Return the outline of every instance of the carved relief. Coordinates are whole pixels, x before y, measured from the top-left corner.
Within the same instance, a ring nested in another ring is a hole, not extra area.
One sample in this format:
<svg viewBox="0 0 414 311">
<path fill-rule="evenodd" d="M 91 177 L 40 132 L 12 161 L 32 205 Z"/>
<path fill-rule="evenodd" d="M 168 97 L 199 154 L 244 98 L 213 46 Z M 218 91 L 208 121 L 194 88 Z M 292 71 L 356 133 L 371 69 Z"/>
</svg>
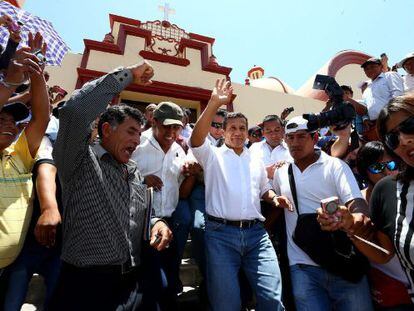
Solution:
<svg viewBox="0 0 414 311">
<path fill-rule="evenodd" d="M 179 43 L 183 37 L 189 39 L 189 35 L 182 29 L 177 26 L 166 21 L 162 22 L 160 20 L 143 23 L 139 26 L 142 28 L 151 31 L 152 35 L 151 44 L 146 46 L 146 50 L 159 54 L 175 57 L 182 58 L 186 57 L 179 51 Z"/>
</svg>

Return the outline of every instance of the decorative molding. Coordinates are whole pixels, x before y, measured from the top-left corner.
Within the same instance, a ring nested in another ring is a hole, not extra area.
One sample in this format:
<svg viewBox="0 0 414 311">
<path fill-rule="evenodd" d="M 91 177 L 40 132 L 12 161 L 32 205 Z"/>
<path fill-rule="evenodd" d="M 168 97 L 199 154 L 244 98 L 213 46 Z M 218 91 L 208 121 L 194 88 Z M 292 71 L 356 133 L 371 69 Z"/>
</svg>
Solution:
<svg viewBox="0 0 414 311">
<path fill-rule="evenodd" d="M 141 25 L 141 21 L 113 14 L 109 14 L 110 25 L 111 31 L 113 30 L 113 26 L 115 22 L 117 22 L 121 24 L 125 24 L 134 26 L 138 27 Z"/>
<path fill-rule="evenodd" d="M 347 50 L 340 52 L 333 57 L 329 63 L 327 67 L 326 71 L 321 71 L 317 73 L 323 74 L 335 77 L 339 70 L 344 67 L 348 65 L 353 64 L 361 65 L 365 61 L 371 57 L 373 57 L 362 52 L 350 50 Z M 300 92 L 303 96 L 323 101 L 327 101 L 329 99 L 325 92 L 320 90 L 315 90 L 311 88 L 313 86 L 310 86 L 310 89 L 306 89 Z"/>
<path fill-rule="evenodd" d="M 143 50 L 139 52 L 139 55 L 145 59 L 153 60 L 155 61 L 168 63 L 180 66 L 188 66 L 191 62 L 187 59 L 183 58 L 179 58 L 167 55 L 160 54 L 149 51 L 145 51 Z"/>
<path fill-rule="evenodd" d="M 195 87 L 192 87 L 175 84 L 157 81 L 152 81 L 152 84 L 147 86 L 143 86 L 135 84 L 129 86 L 124 90 L 143 93 L 176 98 L 191 100 L 200 101 L 201 107 L 199 107 L 203 110 L 208 102 L 210 98 L 211 94 L 211 90 L 204 89 Z M 107 73 L 99 71 L 91 70 L 83 68 L 77 68 L 78 75 L 78 79 L 76 88 L 81 88 L 83 84 L 91 80 L 101 77 Z M 233 95 L 231 103 L 228 104 L 227 108 L 229 111 L 233 111 L 233 106 L 232 102 L 236 97 L 236 95 Z"/>
</svg>

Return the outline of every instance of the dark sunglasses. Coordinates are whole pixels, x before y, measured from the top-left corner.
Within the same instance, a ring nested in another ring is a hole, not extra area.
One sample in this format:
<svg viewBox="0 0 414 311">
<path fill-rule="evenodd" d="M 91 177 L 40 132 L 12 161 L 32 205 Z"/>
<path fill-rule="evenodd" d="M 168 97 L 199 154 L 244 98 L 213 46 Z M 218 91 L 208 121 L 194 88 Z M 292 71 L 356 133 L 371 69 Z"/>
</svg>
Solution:
<svg viewBox="0 0 414 311">
<path fill-rule="evenodd" d="M 404 133 L 405 134 L 414 134 L 414 116 L 412 116 L 407 119 L 398 125 L 397 128 L 386 134 L 385 133 L 384 139 L 385 137 L 385 143 L 391 150 L 395 150 L 399 145 L 400 141 L 399 140 L 400 132 Z"/>
<path fill-rule="evenodd" d="M 385 169 L 386 168 L 390 171 L 394 171 L 398 169 L 397 163 L 395 161 L 391 160 L 392 161 L 382 162 L 378 162 L 373 164 L 368 167 L 368 171 L 373 174 L 377 174 L 382 173 Z"/>
<path fill-rule="evenodd" d="M 212 122 L 211 125 L 211 127 L 213 127 L 217 129 L 221 129 L 223 128 L 223 124 L 218 122 Z"/>
<path fill-rule="evenodd" d="M 261 138 L 262 136 L 262 134 L 260 133 L 252 133 L 251 136 L 255 138 Z"/>
</svg>

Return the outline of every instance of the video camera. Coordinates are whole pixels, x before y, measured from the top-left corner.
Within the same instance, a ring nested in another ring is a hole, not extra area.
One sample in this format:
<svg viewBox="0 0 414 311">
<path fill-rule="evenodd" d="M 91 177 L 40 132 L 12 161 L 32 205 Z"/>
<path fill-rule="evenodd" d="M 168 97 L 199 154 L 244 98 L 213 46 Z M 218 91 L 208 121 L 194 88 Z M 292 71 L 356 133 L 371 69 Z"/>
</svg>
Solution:
<svg viewBox="0 0 414 311">
<path fill-rule="evenodd" d="M 308 120 L 307 126 L 310 131 L 314 131 L 320 128 L 331 126 L 335 126 L 336 131 L 346 128 L 351 123 L 355 116 L 355 109 L 350 103 L 342 101 L 344 92 L 334 78 L 326 75 L 316 75 L 313 87 L 313 89 L 324 90 L 332 103 L 332 107 L 331 110 L 317 114 L 303 114 L 304 119 Z"/>
</svg>

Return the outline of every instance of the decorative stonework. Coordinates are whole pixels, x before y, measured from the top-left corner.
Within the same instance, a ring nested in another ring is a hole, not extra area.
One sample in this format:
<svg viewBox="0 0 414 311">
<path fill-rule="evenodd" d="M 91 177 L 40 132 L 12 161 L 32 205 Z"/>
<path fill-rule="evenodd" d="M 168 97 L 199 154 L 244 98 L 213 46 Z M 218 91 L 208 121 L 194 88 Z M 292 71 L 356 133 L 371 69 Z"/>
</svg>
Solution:
<svg viewBox="0 0 414 311">
<path fill-rule="evenodd" d="M 150 31 L 152 36 L 150 45 L 146 47 L 146 51 L 151 51 L 151 52 L 168 56 L 177 57 L 181 58 L 186 57 L 179 50 L 179 44 L 182 38 L 190 39 L 189 35 L 182 29 L 177 26 L 177 25 L 169 23 L 168 21 L 161 21 L 157 20 L 140 24 L 140 28 Z"/>
</svg>

